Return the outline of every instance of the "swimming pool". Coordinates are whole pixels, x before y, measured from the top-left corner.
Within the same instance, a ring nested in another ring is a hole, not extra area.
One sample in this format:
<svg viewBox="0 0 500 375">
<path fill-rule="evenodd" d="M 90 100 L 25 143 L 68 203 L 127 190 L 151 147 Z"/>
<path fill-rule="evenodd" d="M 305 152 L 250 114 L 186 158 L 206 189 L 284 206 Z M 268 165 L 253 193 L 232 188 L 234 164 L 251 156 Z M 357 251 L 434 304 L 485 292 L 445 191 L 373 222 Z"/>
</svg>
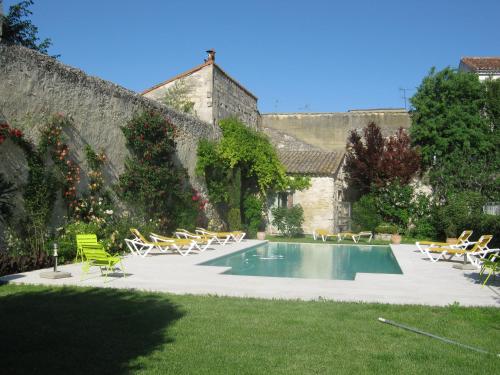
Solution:
<svg viewBox="0 0 500 375">
<path fill-rule="evenodd" d="M 338 245 L 322 244 L 274 243 L 267 243 L 205 262 L 199 265 L 211 266 L 232 267 L 222 273 L 238 275 L 303 278 L 354 280 L 358 272 L 368 273 L 402 274 L 401 269 L 389 246 Z"/>
</svg>

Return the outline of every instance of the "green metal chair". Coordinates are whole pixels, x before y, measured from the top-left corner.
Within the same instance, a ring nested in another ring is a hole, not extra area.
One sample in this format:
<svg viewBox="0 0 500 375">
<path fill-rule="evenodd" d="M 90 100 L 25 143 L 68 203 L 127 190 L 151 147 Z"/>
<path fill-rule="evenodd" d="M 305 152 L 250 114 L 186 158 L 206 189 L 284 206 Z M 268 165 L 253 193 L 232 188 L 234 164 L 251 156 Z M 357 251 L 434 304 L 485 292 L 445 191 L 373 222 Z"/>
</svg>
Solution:
<svg viewBox="0 0 500 375">
<path fill-rule="evenodd" d="M 500 263 L 498 259 L 497 258 L 499 253 L 497 252 L 495 253 L 490 255 L 488 259 L 484 259 L 482 262 L 482 266 L 480 272 L 480 276 L 482 277 L 484 273 L 488 270 L 488 275 L 485 279 L 482 285 L 484 286 L 488 281 L 492 274 L 493 274 L 494 279 L 495 278 L 499 263 Z"/>
<path fill-rule="evenodd" d="M 84 258 L 82 269 L 82 279 L 92 266 L 96 266 L 100 268 L 101 274 L 105 274 L 105 283 L 107 280 L 108 275 L 110 272 L 114 272 L 116 265 L 120 265 L 120 269 L 125 278 L 125 271 L 121 260 L 123 259 L 119 256 L 108 254 L 104 249 L 101 244 L 85 244 L 81 246 L 83 258 Z"/>
<path fill-rule="evenodd" d="M 80 258 L 83 263 L 84 260 L 82 249 L 82 246 L 87 245 L 99 245 L 96 234 L 77 234 L 76 236 L 77 250 L 76 255 L 75 262 L 78 262 L 78 258 Z"/>
</svg>

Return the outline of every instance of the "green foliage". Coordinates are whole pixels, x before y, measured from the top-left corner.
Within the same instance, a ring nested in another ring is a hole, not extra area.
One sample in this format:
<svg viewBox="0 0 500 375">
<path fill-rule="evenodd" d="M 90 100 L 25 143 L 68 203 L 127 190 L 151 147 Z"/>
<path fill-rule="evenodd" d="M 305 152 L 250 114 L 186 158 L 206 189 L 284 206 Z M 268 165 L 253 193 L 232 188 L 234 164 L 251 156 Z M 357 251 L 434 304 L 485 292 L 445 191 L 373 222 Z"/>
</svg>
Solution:
<svg viewBox="0 0 500 375">
<path fill-rule="evenodd" d="M 423 166 L 430 168 L 430 181 L 441 199 L 451 192 L 466 190 L 478 190 L 484 195 L 492 199 L 498 198 L 499 178 L 497 172 L 500 168 L 499 145 L 499 127 L 491 125 L 497 121 L 499 96 L 500 91 L 495 84 L 489 83 L 490 87 L 486 89 L 487 85 L 480 82 L 476 74 L 460 72 L 447 68 L 437 73 L 434 69 L 424 79 L 417 92 L 411 99 L 413 109 L 411 115 L 412 120 L 411 133 L 413 143 L 421 148 Z"/>
<path fill-rule="evenodd" d="M 486 110 L 488 118 L 493 125 L 495 129 L 494 133 L 497 138 L 499 136 L 500 120 L 500 80 L 496 79 L 489 79 L 484 82 L 486 89 Z M 498 138 L 494 141 L 498 143 Z"/>
<path fill-rule="evenodd" d="M 413 195 L 413 188 L 409 185 L 402 185 L 396 181 L 385 186 L 379 189 L 375 190 L 375 205 L 379 213 L 384 221 L 391 223 L 397 226 L 399 230 L 403 230 L 407 228 L 410 220 Z"/>
<path fill-rule="evenodd" d="M 375 228 L 375 232 L 377 233 L 392 234 L 398 234 L 399 232 L 398 227 L 395 225 L 388 223 L 382 223 Z"/>
<path fill-rule="evenodd" d="M 486 200 L 479 193 L 470 191 L 463 191 L 465 192 L 451 193 L 447 198 L 446 203 L 438 208 L 436 214 L 436 220 L 437 228 L 440 233 L 444 233 L 448 237 L 457 237 L 463 230 L 468 229 L 471 222 L 471 218 L 482 216 L 482 208 Z"/>
<path fill-rule="evenodd" d="M 248 237 L 253 238 L 255 237 L 257 232 L 265 229 L 265 224 L 264 220 L 263 215 L 264 206 L 263 199 L 257 195 L 253 194 L 247 194 L 244 199 L 243 203 L 245 228 Z"/>
<path fill-rule="evenodd" d="M 489 245 L 490 248 L 499 248 L 500 244 L 500 216 L 498 215 L 479 214 L 468 216 L 467 222 L 464 227 L 464 229 L 469 229 L 473 230 L 475 234 L 479 235 L 484 234 L 490 234 L 494 236 L 492 240 Z"/>
<path fill-rule="evenodd" d="M 271 210 L 273 217 L 272 223 L 278 230 L 281 234 L 287 237 L 292 237 L 300 235 L 302 232 L 302 225 L 304 221 L 304 213 L 302 207 L 298 204 L 290 208 L 284 207 L 276 207 Z"/>
<path fill-rule="evenodd" d="M 353 222 L 358 226 L 360 230 L 365 229 L 373 230 L 377 231 L 376 227 L 382 222 L 396 226 L 398 231 L 409 235 L 413 231 L 423 236 L 428 236 L 434 233 L 431 219 L 434 205 L 431 199 L 424 194 L 416 193 L 411 185 L 402 185 L 396 180 L 382 187 L 372 186 L 372 192 L 361 197 L 353 206 Z"/>
<path fill-rule="evenodd" d="M 201 140 L 198 147 L 197 175 L 204 176 L 208 188 L 209 198 L 212 203 L 221 207 L 238 208 L 243 208 L 242 214 L 246 228 L 252 232 L 261 224 L 262 210 L 258 215 L 254 209 L 256 208 L 255 201 L 248 201 L 248 207 L 253 212 L 247 213 L 245 201 L 246 197 L 253 195 L 265 196 L 268 191 L 280 191 L 288 189 L 301 190 L 310 186 L 310 178 L 299 176 L 290 177 L 286 175 L 284 167 L 278 159 L 276 152 L 266 136 L 245 126 L 242 122 L 236 119 L 228 119 L 220 121 L 223 137 L 219 143 Z M 264 207 L 259 204 L 261 211 Z"/>
<path fill-rule="evenodd" d="M 280 162 L 274 148 L 265 135 L 247 127 L 237 119 L 226 119 L 220 121 L 220 126 L 223 132 L 223 136 L 217 148 L 218 154 L 228 167 L 232 169 L 238 166 L 241 168 L 243 176 L 251 179 L 255 179 L 259 191 L 264 192 L 270 189 L 274 189 L 283 190 L 288 188 L 289 180 L 286 175 L 284 167 Z"/>
<path fill-rule="evenodd" d="M 182 112 L 191 114 L 196 115 L 194 108 L 194 102 L 189 99 L 190 90 L 185 81 L 181 80 L 178 80 L 167 91 L 161 101 L 166 105 L 170 107 L 178 110 Z"/>
<path fill-rule="evenodd" d="M 228 214 L 228 222 L 229 230 L 233 231 L 242 229 L 241 217 L 241 213 L 239 208 L 230 208 Z"/>
<path fill-rule="evenodd" d="M 39 43 L 38 33 L 38 29 L 27 17 L 33 14 L 28 8 L 33 5 L 33 0 L 24 0 L 14 5 L 10 6 L 8 14 L 4 18 L 2 26 L 2 42 L 13 45 L 20 45 L 37 51 L 46 54 L 48 49 L 52 43 L 50 39 L 45 39 Z"/>
<path fill-rule="evenodd" d="M 12 210 L 14 206 L 12 202 L 12 199 L 15 192 L 15 188 L 14 184 L 6 180 L 4 175 L 0 172 L 0 222 L 5 223 L 9 220 L 12 215 Z"/>
<path fill-rule="evenodd" d="M 199 196 L 193 194 L 188 184 L 188 177 L 186 171 L 176 166 L 173 162 L 176 130 L 175 126 L 158 113 L 150 111 L 136 114 L 122 130 L 127 140 L 127 145 L 131 151 L 132 156 L 125 161 L 125 171 L 119 178 L 119 192 L 121 196 L 135 211 L 140 216 L 160 221 L 161 230 L 172 230 L 182 225 L 191 227 L 196 224 L 197 217 L 203 209 L 204 203 L 199 202 Z"/>
<path fill-rule="evenodd" d="M 378 213 L 375 202 L 375 198 L 373 194 L 366 194 L 353 204 L 352 211 L 352 217 L 353 223 L 356 228 L 360 230 L 365 230 L 376 231 L 376 227 L 382 220 L 382 216 Z"/>
</svg>

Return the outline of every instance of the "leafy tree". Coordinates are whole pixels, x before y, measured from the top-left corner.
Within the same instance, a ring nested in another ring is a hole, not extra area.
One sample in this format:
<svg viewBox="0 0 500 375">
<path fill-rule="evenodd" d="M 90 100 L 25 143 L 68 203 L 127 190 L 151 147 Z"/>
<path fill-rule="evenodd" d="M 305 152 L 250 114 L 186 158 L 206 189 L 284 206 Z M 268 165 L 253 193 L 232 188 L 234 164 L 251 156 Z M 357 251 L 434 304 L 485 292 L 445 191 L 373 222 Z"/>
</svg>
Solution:
<svg viewBox="0 0 500 375">
<path fill-rule="evenodd" d="M 13 45 L 20 45 L 35 50 L 44 54 L 48 53 L 48 49 L 52 43 L 50 39 L 46 38 L 39 43 L 38 33 L 38 29 L 28 18 L 32 13 L 28 8 L 33 5 L 33 0 L 23 0 L 17 4 L 10 6 L 8 15 L 4 16 L 2 27 L 2 42 Z"/>
<path fill-rule="evenodd" d="M 413 143 L 421 147 L 422 161 L 427 166 L 431 166 L 435 158 L 440 159 L 459 148 L 462 153 L 467 153 L 475 155 L 491 151 L 491 143 L 489 139 L 491 131 L 488 121 L 481 113 L 485 107 L 485 92 L 484 87 L 478 79 L 477 75 L 463 72 L 457 72 L 448 67 L 438 73 L 433 68 L 419 87 L 416 93 L 410 100 L 414 108 L 411 113 L 412 122 L 411 135 Z"/>
<path fill-rule="evenodd" d="M 412 123 L 410 131 L 413 143 L 421 148 L 423 166 L 430 168 L 431 183 L 442 199 L 451 191 L 476 190 L 492 198 L 498 194 L 498 170 L 500 166 L 498 126 L 493 125 L 498 121 L 498 112 L 499 90 L 496 83 L 486 90 L 487 84 L 482 84 L 476 74 L 454 71 L 450 67 L 438 72 L 432 69 L 427 77 L 425 77 L 416 94 L 410 99 L 414 108 L 411 113 Z"/>
<path fill-rule="evenodd" d="M 349 184 L 354 187 L 362 194 L 369 192 L 372 185 L 381 186 L 389 182 L 398 179 L 402 184 L 407 184 L 420 168 L 420 157 L 418 151 L 412 148 L 408 134 L 401 127 L 395 135 L 385 138 L 382 136 L 381 129 L 373 122 L 363 129 L 364 141 L 357 131 L 351 131 L 348 140 L 346 162 L 344 169 Z"/>
</svg>

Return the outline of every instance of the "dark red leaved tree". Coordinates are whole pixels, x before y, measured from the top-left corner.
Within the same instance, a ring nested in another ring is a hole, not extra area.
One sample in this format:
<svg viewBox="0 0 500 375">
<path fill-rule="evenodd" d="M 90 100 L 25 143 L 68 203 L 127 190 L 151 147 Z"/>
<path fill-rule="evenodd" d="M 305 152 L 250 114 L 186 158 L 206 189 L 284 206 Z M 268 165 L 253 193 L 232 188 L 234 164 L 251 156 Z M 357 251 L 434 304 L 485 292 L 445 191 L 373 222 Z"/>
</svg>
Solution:
<svg viewBox="0 0 500 375">
<path fill-rule="evenodd" d="M 363 130 L 363 138 L 355 131 L 351 131 L 348 139 L 346 159 L 344 170 L 349 185 L 356 188 L 361 194 L 368 193 L 372 185 L 382 186 L 391 181 L 397 179 L 403 184 L 407 184 L 418 171 L 420 167 L 420 155 L 418 151 L 411 147 L 410 139 L 406 131 L 401 127 L 396 134 L 387 138 L 382 137 L 381 129 L 374 123 L 370 122 Z"/>
</svg>

